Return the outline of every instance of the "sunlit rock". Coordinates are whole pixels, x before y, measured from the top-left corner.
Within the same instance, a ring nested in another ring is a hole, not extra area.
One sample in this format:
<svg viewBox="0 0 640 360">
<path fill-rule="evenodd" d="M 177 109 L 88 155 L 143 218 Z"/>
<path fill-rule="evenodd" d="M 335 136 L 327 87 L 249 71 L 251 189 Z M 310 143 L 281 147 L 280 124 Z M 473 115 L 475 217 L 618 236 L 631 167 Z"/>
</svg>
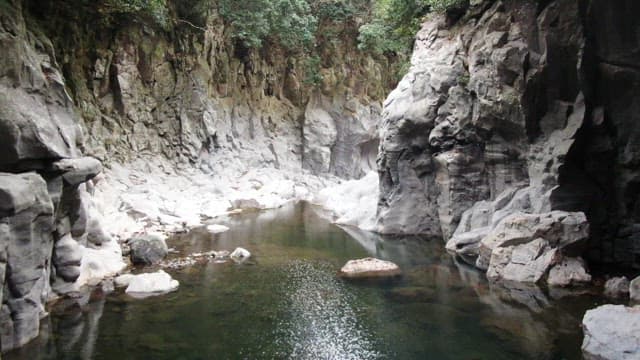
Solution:
<svg viewBox="0 0 640 360">
<path fill-rule="evenodd" d="M 370 172 L 361 179 L 355 180 L 345 181 L 338 185 L 326 188 L 320 191 L 313 201 L 328 210 L 334 215 L 333 222 L 343 225 L 358 227 L 364 230 L 375 230 L 376 205 L 378 200 L 378 175 L 374 172 Z"/>
<path fill-rule="evenodd" d="M 251 257 L 251 253 L 247 250 L 241 247 L 237 247 L 229 256 L 230 258 L 237 261 L 241 260 L 245 260 Z M 216 257 L 218 257 L 217 254 Z"/>
<path fill-rule="evenodd" d="M 397 265 L 391 262 L 369 257 L 362 259 L 348 261 L 341 269 L 338 275 L 345 278 L 365 278 L 388 277 L 392 277 L 401 275 L 401 270 Z"/>
<path fill-rule="evenodd" d="M 229 227 L 222 225 L 217 224 L 213 224 L 211 225 L 207 225 L 206 228 L 207 232 L 211 233 L 212 234 L 217 234 L 225 232 L 229 230 Z"/>
<path fill-rule="evenodd" d="M 152 273 L 147 273 L 135 275 L 125 280 L 128 284 L 125 292 L 135 297 L 144 297 L 163 294 L 177 290 L 179 286 L 179 282 L 173 279 L 170 275 L 160 269 L 158 272 Z"/>
</svg>

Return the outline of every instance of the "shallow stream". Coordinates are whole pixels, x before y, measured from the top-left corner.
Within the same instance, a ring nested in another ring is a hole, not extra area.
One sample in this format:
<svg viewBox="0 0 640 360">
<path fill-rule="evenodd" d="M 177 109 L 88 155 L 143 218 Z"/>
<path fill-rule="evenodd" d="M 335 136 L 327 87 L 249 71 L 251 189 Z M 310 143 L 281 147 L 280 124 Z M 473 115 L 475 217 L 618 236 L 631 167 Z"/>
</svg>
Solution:
<svg viewBox="0 0 640 360">
<path fill-rule="evenodd" d="M 317 214 L 310 204 L 300 204 L 276 210 L 238 215 L 220 222 L 232 228 L 227 233 L 212 235 L 199 231 L 171 238 L 168 243 L 183 255 L 211 250 L 231 250 L 240 245 L 252 251 L 253 257 L 243 264 L 211 262 L 176 271 L 166 270 L 181 283 L 178 292 L 140 300 L 133 299 L 119 292 L 104 296 L 98 291 L 87 297 L 61 303 L 44 322 L 42 335 L 24 348 L 3 356 L 7 360 L 66 359 L 441 359 L 579 359 L 582 336 L 580 321 L 585 311 L 600 303 L 597 297 L 559 291 L 501 287 L 488 284 L 481 273 L 455 260 L 445 252 L 442 241 L 419 238 L 386 238 L 332 225 Z M 382 282 L 348 282 L 336 278 L 336 272 L 348 259 L 374 256 L 397 263 L 405 273 L 399 280 Z"/>
</svg>

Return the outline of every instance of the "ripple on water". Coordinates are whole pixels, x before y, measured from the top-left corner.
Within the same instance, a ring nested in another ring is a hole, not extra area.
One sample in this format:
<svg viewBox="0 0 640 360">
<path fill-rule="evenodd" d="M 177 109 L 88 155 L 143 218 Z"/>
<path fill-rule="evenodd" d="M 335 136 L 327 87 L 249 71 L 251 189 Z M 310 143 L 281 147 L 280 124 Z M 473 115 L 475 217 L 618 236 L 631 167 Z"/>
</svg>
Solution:
<svg viewBox="0 0 640 360">
<path fill-rule="evenodd" d="M 372 334 L 360 322 L 354 309 L 355 297 L 335 275 L 335 270 L 329 263 L 294 261 L 284 267 L 287 275 L 281 285 L 286 295 L 283 306 L 288 314 L 278 324 L 274 334 L 281 349 L 288 349 L 289 353 L 280 355 L 292 359 L 328 359 L 343 360 L 378 359 L 384 357 L 375 348 Z"/>
</svg>

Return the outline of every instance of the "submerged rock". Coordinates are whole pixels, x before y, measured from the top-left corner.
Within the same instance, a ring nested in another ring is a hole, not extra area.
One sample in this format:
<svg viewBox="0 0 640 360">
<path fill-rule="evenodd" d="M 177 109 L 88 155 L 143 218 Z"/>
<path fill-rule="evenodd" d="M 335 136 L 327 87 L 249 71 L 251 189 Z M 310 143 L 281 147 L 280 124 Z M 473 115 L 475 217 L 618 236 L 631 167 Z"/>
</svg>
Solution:
<svg viewBox="0 0 640 360">
<path fill-rule="evenodd" d="M 635 360 L 640 358 L 640 307 L 628 307 L 621 305 L 604 305 L 592 310 L 587 311 L 583 319 L 582 324 L 583 330 L 585 335 L 582 347 L 584 358 L 588 360 Z"/>
<path fill-rule="evenodd" d="M 397 265 L 391 262 L 369 257 L 362 259 L 348 261 L 341 269 L 338 275 L 345 278 L 364 278 L 387 277 L 391 277 L 401 275 L 401 270 Z"/>
<path fill-rule="evenodd" d="M 211 225 L 207 225 L 206 228 L 207 232 L 211 233 L 212 234 L 216 234 L 225 232 L 229 230 L 229 227 L 222 225 L 217 224 L 213 224 Z"/>
<path fill-rule="evenodd" d="M 623 298 L 629 296 L 630 283 L 628 279 L 624 276 L 620 277 L 614 277 L 606 281 L 604 287 L 604 295 L 611 298 Z"/>
<path fill-rule="evenodd" d="M 149 234 L 144 236 L 130 239 L 129 241 L 130 249 L 130 257 L 133 264 L 142 264 L 147 265 L 154 264 L 162 260 L 168 253 L 168 248 L 164 238 L 157 234 Z"/>
<path fill-rule="evenodd" d="M 177 290 L 179 286 L 179 282 L 173 279 L 170 275 L 160 269 L 159 272 L 134 275 L 120 280 L 120 284 L 127 282 L 128 284 L 125 292 L 135 297 L 144 297 L 163 294 Z"/>
<path fill-rule="evenodd" d="M 241 247 L 237 247 L 229 256 L 229 257 L 235 260 L 243 260 L 247 259 L 251 257 L 251 253 L 247 250 Z M 216 255 L 216 257 L 222 257 L 217 255 Z"/>
</svg>

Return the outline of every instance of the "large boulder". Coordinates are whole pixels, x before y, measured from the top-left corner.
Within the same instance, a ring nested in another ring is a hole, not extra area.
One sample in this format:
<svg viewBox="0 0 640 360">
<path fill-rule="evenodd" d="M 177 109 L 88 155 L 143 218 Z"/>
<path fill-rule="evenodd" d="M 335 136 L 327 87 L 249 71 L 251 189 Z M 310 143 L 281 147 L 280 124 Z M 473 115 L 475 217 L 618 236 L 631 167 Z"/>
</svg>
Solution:
<svg viewBox="0 0 640 360">
<path fill-rule="evenodd" d="M 393 277 L 401 274 L 400 268 L 394 263 L 370 257 L 362 259 L 348 261 L 341 269 L 339 273 L 340 277 L 353 279 L 364 278 L 370 278 Z"/>
<path fill-rule="evenodd" d="M 586 360 L 635 360 L 640 358 L 640 307 L 628 307 L 621 305 L 604 305 L 592 310 L 587 311 L 583 319 L 582 324 L 584 334 L 584 338 L 582 346 L 583 355 Z"/>
<path fill-rule="evenodd" d="M 4 351 L 21 346 L 37 336 L 39 331 L 40 318 L 45 314 L 44 304 L 49 295 L 49 274 L 53 245 L 53 236 L 54 214 L 52 201 L 47 191 L 47 185 L 43 178 L 33 172 L 19 175 L 0 173 L 0 271 L 4 272 L 3 287 L 10 290 L 3 293 L 2 307 L 0 311 L 0 342 Z"/>
<path fill-rule="evenodd" d="M 134 297 L 145 297 L 163 294 L 177 290 L 179 286 L 179 282 L 175 280 L 168 274 L 162 270 L 157 271 L 159 272 L 151 273 L 146 273 L 134 275 L 123 275 L 116 278 L 115 282 L 117 286 L 127 286 L 125 292 Z"/>
<path fill-rule="evenodd" d="M 581 213 L 555 212 L 540 214 L 531 214 L 517 213 L 506 217 L 482 239 L 479 248 L 479 255 L 476 261 L 476 266 L 487 271 L 487 277 L 492 280 L 504 280 L 531 283 L 537 283 L 547 278 L 550 285 L 565 286 L 591 281 L 591 277 L 585 272 L 583 262 L 577 259 L 565 258 L 565 254 L 571 246 L 575 246 L 587 239 L 589 227 L 585 215 Z"/>
<path fill-rule="evenodd" d="M 532 241 L 514 246 L 500 247 L 496 248 L 491 254 L 490 265 L 487 271 L 487 277 L 491 280 L 497 281 L 502 280 L 529 283 L 538 283 L 548 272 L 551 267 L 558 262 L 559 258 L 558 250 L 549 246 L 548 242 L 540 237 Z"/>
<path fill-rule="evenodd" d="M 133 264 L 139 264 L 148 265 L 157 263 L 166 257 L 168 250 L 165 240 L 160 234 L 149 234 L 142 236 L 133 238 L 128 241 L 130 248 L 130 257 Z"/>
<path fill-rule="evenodd" d="M 80 158 L 70 158 L 58 160 L 51 165 L 51 171 L 62 173 L 62 177 L 67 185 L 75 186 L 90 180 L 102 172 L 102 163 L 97 159 L 90 157 L 84 157 Z"/>
<path fill-rule="evenodd" d="M 567 247 L 587 240 L 589 233 L 589 226 L 585 213 L 573 213 L 561 211 L 554 211 L 549 213 L 537 214 L 514 213 L 503 219 L 481 242 L 479 248 L 479 256 L 476 263 L 479 268 L 489 268 L 492 253 L 495 249 L 515 246 L 533 241 L 540 238 L 544 240 L 551 249 Z"/>
</svg>

